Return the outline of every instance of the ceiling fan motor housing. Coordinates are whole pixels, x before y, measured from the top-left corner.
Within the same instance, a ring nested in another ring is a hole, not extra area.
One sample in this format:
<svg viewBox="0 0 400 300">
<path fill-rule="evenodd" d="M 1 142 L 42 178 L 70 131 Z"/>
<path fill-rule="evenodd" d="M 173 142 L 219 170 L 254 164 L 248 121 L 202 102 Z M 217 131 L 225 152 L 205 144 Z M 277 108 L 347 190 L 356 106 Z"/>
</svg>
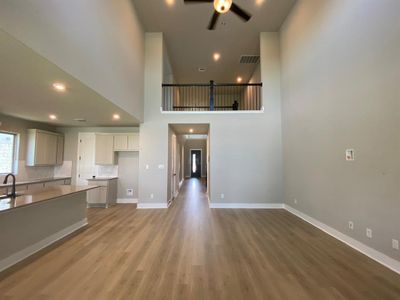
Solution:
<svg viewBox="0 0 400 300">
<path fill-rule="evenodd" d="M 214 7 L 216 11 L 220 13 L 224 13 L 228 12 L 231 7 L 232 3 L 232 0 L 214 0 Z"/>
</svg>

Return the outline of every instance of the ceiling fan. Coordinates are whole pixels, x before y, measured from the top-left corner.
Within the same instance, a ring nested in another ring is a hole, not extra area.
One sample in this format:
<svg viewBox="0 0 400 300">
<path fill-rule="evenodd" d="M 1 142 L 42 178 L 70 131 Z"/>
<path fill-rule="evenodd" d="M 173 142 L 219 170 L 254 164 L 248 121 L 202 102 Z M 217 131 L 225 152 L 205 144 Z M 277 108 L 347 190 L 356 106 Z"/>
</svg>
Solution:
<svg viewBox="0 0 400 300">
<path fill-rule="evenodd" d="M 208 28 L 210 30 L 214 30 L 218 19 L 220 15 L 229 11 L 231 11 L 238 16 L 244 21 L 246 22 L 250 20 L 251 16 L 251 15 L 237 5 L 231 0 L 184 0 L 184 3 L 213 3 L 214 5 L 214 12 L 209 23 Z"/>
</svg>

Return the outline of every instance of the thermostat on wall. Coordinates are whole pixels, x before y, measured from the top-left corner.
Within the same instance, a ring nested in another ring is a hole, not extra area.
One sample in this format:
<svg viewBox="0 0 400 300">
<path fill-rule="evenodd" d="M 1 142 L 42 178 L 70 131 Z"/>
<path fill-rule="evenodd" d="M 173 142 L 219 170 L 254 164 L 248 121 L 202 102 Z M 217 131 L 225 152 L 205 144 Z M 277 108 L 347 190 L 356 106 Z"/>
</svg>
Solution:
<svg viewBox="0 0 400 300">
<path fill-rule="evenodd" d="M 346 153 L 345 158 L 346 156 L 346 161 L 354 161 L 355 157 L 354 156 L 354 149 L 346 149 Z"/>
</svg>

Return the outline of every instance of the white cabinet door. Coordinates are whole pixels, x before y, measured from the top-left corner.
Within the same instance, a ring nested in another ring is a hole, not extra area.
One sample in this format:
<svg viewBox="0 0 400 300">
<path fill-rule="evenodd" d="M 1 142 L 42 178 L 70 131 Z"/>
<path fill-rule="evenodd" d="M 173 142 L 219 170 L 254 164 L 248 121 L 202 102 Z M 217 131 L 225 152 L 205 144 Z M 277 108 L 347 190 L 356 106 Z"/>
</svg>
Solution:
<svg viewBox="0 0 400 300">
<path fill-rule="evenodd" d="M 126 135 L 114 135 L 114 151 L 124 151 L 128 150 L 128 136 Z"/>
<path fill-rule="evenodd" d="M 95 137 L 95 164 L 100 165 L 112 165 L 115 163 L 114 144 L 114 139 L 113 135 L 103 134 L 96 134 Z"/>
<path fill-rule="evenodd" d="M 128 137 L 128 150 L 133 151 L 138 151 L 139 149 L 139 134 L 135 133 L 133 134 L 129 134 Z"/>
<path fill-rule="evenodd" d="M 64 156 L 64 136 L 60 135 L 58 135 L 57 138 L 57 146 L 56 163 L 57 165 L 61 165 L 63 164 Z"/>
<path fill-rule="evenodd" d="M 56 165 L 57 147 L 57 139 L 58 135 L 46 132 L 38 131 L 36 134 L 35 161 L 35 165 Z"/>
</svg>

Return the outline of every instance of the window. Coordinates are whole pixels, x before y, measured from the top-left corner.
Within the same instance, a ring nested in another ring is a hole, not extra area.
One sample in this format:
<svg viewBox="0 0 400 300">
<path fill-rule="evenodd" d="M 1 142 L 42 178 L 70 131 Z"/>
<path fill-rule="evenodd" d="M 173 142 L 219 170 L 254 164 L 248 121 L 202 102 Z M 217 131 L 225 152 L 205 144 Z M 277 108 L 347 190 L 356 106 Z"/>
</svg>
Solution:
<svg viewBox="0 0 400 300">
<path fill-rule="evenodd" d="M 14 161 L 16 145 L 16 135 L 12 133 L 10 133 L 0 132 L 0 174 L 4 174 L 11 173 L 14 171 Z"/>
</svg>

